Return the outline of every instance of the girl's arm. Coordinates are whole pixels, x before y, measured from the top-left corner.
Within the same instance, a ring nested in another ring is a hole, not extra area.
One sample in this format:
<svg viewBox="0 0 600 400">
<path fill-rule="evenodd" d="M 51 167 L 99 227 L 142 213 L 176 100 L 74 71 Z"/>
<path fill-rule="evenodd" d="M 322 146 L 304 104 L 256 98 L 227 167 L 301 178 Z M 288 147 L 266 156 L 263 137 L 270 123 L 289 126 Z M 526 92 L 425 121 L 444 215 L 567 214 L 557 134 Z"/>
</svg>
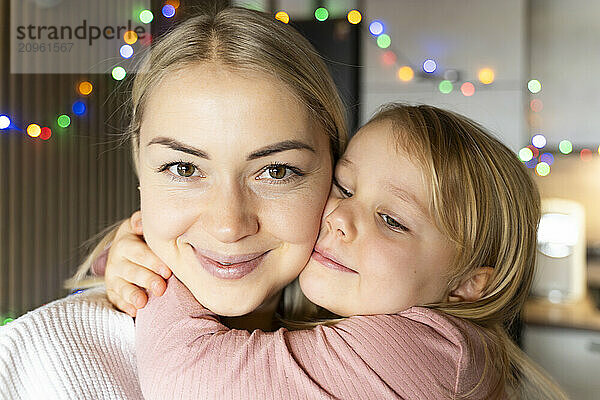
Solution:
<svg viewBox="0 0 600 400">
<path fill-rule="evenodd" d="M 351 317 L 333 326 L 319 326 L 311 330 L 291 331 L 281 329 L 275 332 L 232 330 L 220 323 L 217 316 L 200 305 L 185 286 L 174 276 L 168 280 L 167 288 L 162 297 L 150 296 L 147 306 L 139 311 L 136 321 L 136 344 L 138 373 L 143 394 L 147 399 L 252 398 L 270 399 L 289 398 L 356 398 L 367 399 L 400 398 L 437 399 L 450 398 L 459 387 L 459 371 L 464 370 L 460 365 L 465 362 L 465 347 L 446 321 L 430 321 L 431 317 L 410 311 L 406 315 L 388 315 Z M 470 365 L 471 374 L 479 371 Z"/>
</svg>

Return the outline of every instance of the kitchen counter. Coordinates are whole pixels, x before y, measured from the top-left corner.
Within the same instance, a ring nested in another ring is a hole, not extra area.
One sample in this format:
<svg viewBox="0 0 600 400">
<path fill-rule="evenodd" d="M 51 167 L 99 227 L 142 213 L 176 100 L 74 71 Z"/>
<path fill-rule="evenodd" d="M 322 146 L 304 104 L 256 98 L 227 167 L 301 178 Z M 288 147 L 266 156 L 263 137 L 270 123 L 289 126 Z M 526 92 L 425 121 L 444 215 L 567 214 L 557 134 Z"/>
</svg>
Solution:
<svg viewBox="0 0 600 400">
<path fill-rule="evenodd" d="M 600 311 L 589 296 L 578 302 L 566 304 L 557 304 L 549 302 L 547 299 L 531 298 L 527 301 L 524 308 L 523 317 L 524 322 L 528 324 L 569 328 L 591 330 L 600 332 Z"/>
</svg>

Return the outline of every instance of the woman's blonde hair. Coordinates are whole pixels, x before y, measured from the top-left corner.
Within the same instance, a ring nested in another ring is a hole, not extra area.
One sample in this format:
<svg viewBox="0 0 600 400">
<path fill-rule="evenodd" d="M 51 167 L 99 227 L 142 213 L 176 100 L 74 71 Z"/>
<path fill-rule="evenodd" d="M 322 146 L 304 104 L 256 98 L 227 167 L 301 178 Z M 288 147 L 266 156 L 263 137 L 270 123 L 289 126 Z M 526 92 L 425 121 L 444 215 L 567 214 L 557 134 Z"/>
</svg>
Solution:
<svg viewBox="0 0 600 400">
<path fill-rule="evenodd" d="M 382 122 L 389 122 L 397 139 L 398 146 L 422 168 L 424 178 L 430 192 L 429 212 L 439 230 L 453 242 L 456 250 L 448 278 L 447 294 L 479 267 L 492 267 L 493 271 L 480 300 L 472 302 L 443 302 L 426 306 L 473 323 L 487 339 L 487 364 L 500 372 L 501 379 L 497 387 L 499 392 L 505 391 L 516 398 L 535 399 L 566 398 L 559 388 L 536 367 L 514 343 L 505 329 L 517 320 L 528 295 L 534 274 L 538 225 L 541 213 L 539 192 L 528 172 L 513 152 L 474 121 L 453 112 L 426 105 L 412 105 L 392 103 L 381 107 L 367 125 Z"/>
<path fill-rule="evenodd" d="M 152 45 L 151 49 L 144 57 L 133 82 L 130 101 L 131 118 L 129 126 L 122 139 L 122 143 L 129 141 L 137 173 L 137 155 L 140 130 L 146 104 L 154 88 L 171 72 L 208 62 L 218 63 L 234 72 L 253 74 L 259 73 L 279 81 L 305 106 L 313 120 L 329 136 L 333 162 L 337 160 L 346 147 L 347 133 L 344 107 L 326 65 L 311 44 L 293 28 L 276 20 L 272 16 L 252 10 L 234 7 L 222 8 L 216 6 L 211 10 L 205 10 L 183 22 Z M 101 238 L 74 275 L 64 283 L 64 287 L 70 289 L 94 287 L 104 284 L 103 278 L 91 276 L 90 271 L 94 262 L 114 238 L 122 220 L 108 227 L 93 240 Z M 300 295 L 298 285 L 293 283 L 283 296 L 283 314 L 290 317 L 303 309 L 304 298 Z"/>
</svg>

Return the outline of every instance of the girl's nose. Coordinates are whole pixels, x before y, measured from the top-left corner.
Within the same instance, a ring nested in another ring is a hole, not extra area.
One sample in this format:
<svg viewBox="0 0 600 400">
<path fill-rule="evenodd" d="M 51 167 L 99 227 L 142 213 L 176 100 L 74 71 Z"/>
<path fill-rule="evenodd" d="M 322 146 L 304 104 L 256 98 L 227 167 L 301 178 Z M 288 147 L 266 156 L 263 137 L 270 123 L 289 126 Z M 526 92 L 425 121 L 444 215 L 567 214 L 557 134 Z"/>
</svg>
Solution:
<svg viewBox="0 0 600 400">
<path fill-rule="evenodd" d="M 204 219 L 204 227 L 209 234 L 222 243 L 231 243 L 236 242 L 247 236 L 251 236 L 257 233 L 259 228 L 258 216 L 251 201 L 243 192 L 239 185 L 223 185 L 210 200 L 210 203 L 203 207 L 204 212 L 201 218 Z"/>
<path fill-rule="evenodd" d="M 325 218 L 325 222 L 329 232 L 335 235 L 340 239 L 344 241 L 352 241 L 356 236 L 357 232 L 354 220 L 354 211 L 349 203 L 350 199 L 339 200 L 337 205 Z"/>
</svg>

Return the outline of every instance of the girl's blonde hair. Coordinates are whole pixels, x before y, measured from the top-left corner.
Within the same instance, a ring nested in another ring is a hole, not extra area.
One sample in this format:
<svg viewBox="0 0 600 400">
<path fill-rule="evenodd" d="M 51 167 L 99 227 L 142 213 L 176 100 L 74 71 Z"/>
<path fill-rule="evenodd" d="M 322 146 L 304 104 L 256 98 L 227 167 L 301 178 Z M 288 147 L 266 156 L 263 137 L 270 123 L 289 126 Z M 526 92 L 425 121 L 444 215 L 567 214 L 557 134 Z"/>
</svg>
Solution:
<svg viewBox="0 0 600 400">
<path fill-rule="evenodd" d="M 488 266 L 494 269 L 480 300 L 473 302 L 445 302 L 426 306 L 473 323 L 487 339 L 487 365 L 500 372 L 501 379 L 497 387 L 499 392 L 505 391 L 516 398 L 535 399 L 566 398 L 560 389 L 533 364 L 508 336 L 506 328 L 516 321 L 528 296 L 534 273 L 538 225 L 541 213 L 539 192 L 528 172 L 513 152 L 474 121 L 453 112 L 426 105 L 412 105 L 393 103 L 382 106 L 367 124 L 390 122 L 399 147 L 422 168 L 425 181 L 430 191 L 429 211 L 438 229 L 452 241 L 456 249 L 448 278 L 447 294 L 479 267 Z"/>
<path fill-rule="evenodd" d="M 232 71 L 250 74 L 259 73 L 277 80 L 305 106 L 313 120 L 330 137 L 330 145 L 334 163 L 345 149 L 347 138 L 345 110 L 334 83 L 326 66 L 312 45 L 293 28 L 276 20 L 272 16 L 255 11 L 237 7 L 221 8 L 217 5 L 211 10 L 207 10 L 186 20 L 156 42 L 142 60 L 139 70 L 133 81 L 130 101 L 131 117 L 129 126 L 121 141 L 130 143 L 137 175 L 137 155 L 141 123 L 143 119 L 145 106 L 155 87 L 171 72 L 207 62 L 217 63 Z M 89 275 L 92 265 L 105 248 L 111 244 L 123 219 L 110 226 L 98 235 L 101 239 L 72 277 L 65 282 L 64 287 L 70 289 L 93 287 L 103 285 L 104 278 Z M 283 315 L 292 318 L 304 308 L 304 299 L 300 294 L 298 285 L 293 283 L 283 295 Z"/>
</svg>

